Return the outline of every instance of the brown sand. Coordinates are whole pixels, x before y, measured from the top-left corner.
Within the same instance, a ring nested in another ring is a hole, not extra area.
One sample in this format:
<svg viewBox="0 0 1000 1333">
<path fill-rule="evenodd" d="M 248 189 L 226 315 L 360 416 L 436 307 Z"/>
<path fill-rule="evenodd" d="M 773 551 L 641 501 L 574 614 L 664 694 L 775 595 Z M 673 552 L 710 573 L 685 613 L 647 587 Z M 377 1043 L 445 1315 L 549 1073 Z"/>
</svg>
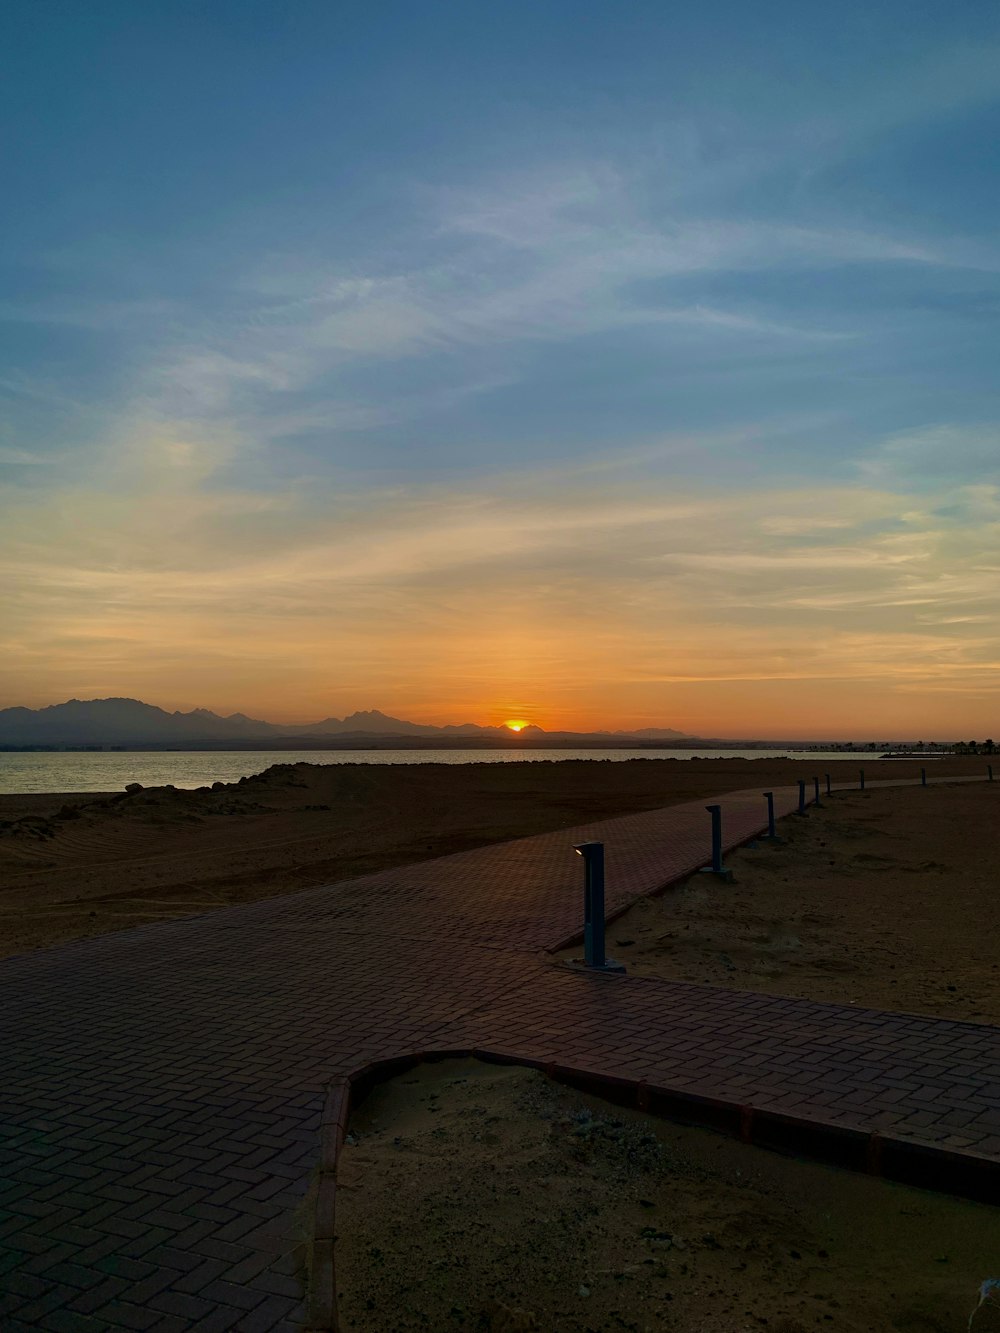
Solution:
<svg viewBox="0 0 1000 1333">
<path fill-rule="evenodd" d="M 420 1067 L 376 1089 L 354 1116 L 339 1170 L 336 1259 L 342 1328 L 384 1333 L 424 1330 L 563 1331 L 671 1330 L 681 1333 L 804 1333 L 822 1326 L 844 1333 L 958 1333 L 965 1329 L 983 1279 L 1000 1273 L 1000 1211 L 753 1148 L 705 1130 L 677 1126 L 551 1083 L 536 1071 L 453 1061 Z M 1000 1328 L 982 1316 L 972 1324 L 975 1331 Z"/>
<path fill-rule="evenodd" d="M 731 885 L 701 873 L 655 899 L 642 900 L 608 927 L 609 952 L 633 974 L 687 980 L 720 986 L 995 1024 L 1000 1023 L 1000 967 L 996 944 L 1000 865 L 1000 783 L 870 791 L 838 795 L 804 819 L 790 817 L 780 822 L 784 845 L 743 849 L 725 858 L 736 879 Z"/>
<path fill-rule="evenodd" d="M 829 769 L 837 780 L 854 781 L 861 762 L 870 778 L 916 776 L 920 763 L 859 760 L 817 764 L 803 760 L 573 761 L 522 764 L 278 766 L 259 776 L 218 790 L 180 791 L 159 787 L 128 796 L 62 795 L 0 797 L 0 957 L 130 926 L 282 894 L 492 842 L 752 786 L 766 789 Z M 983 759 L 953 759 L 928 763 L 935 774 L 983 774 Z"/>
</svg>

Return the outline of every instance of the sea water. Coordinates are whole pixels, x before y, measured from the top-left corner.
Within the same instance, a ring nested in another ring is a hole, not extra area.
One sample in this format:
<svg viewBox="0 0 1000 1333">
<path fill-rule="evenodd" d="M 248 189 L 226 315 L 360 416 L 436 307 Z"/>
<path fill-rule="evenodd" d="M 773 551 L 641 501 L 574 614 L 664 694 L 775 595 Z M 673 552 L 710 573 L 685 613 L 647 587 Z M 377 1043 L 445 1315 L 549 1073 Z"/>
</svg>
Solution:
<svg viewBox="0 0 1000 1333">
<path fill-rule="evenodd" d="M 278 764 L 452 764 L 598 760 L 620 762 L 635 759 L 673 759 L 687 761 L 698 759 L 807 757 L 814 760 L 862 758 L 859 754 L 782 749 L 712 750 L 678 749 L 505 749 L 302 750 L 224 751 L 0 752 L 0 794 L 121 791 L 126 783 L 137 782 L 145 786 L 171 785 L 192 789 L 218 781 L 230 783 Z"/>
</svg>

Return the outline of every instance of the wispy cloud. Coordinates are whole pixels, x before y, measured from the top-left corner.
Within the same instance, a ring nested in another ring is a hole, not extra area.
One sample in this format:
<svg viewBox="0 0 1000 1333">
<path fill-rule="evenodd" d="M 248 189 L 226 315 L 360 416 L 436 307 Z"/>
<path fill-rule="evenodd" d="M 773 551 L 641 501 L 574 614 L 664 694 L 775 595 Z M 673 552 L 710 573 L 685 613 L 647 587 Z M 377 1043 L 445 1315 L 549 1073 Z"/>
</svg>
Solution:
<svg viewBox="0 0 1000 1333">
<path fill-rule="evenodd" d="M 969 483 L 982 485 L 984 502 L 991 509 L 994 501 L 994 488 L 1000 481 L 1000 422 L 971 425 L 940 424 L 893 434 L 875 444 L 870 453 L 858 462 L 859 473 L 871 484 L 906 484 L 938 487 L 949 479 L 961 478 Z"/>
<path fill-rule="evenodd" d="M 243 294 L 239 310 L 227 322 L 201 320 L 197 314 L 178 322 L 134 388 L 142 409 L 170 418 L 238 419 L 269 439 L 312 430 L 366 430 L 403 422 L 517 382 L 517 361 L 533 343 L 563 344 L 598 335 L 675 330 L 754 348 L 783 345 L 783 355 L 797 355 L 800 348 L 862 336 L 864 331 L 787 319 L 660 290 L 653 301 L 638 286 L 696 272 L 723 272 L 838 260 L 929 259 L 913 242 L 863 234 L 705 220 L 642 221 L 620 187 L 604 199 L 599 172 L 589 186 L 508 189 L 493 183 L 490 193 L 437 200 L 440 216 L 427 230 L 451 238 L 456 250 L 449 261 L 393 273 L 375 265 L 366 277 L 347 277 L 318 265 L 306 295 L 301 271 L 291 273 L 287 299 L 275 299 L 281 274 L 272 272 L 256 305 Z M 441 365 L 442 388 L 418 392 L 388 388 L 377 400 L 337 381 L 357 367 L 431 356 Z M 481 364 L 469 374 L 469 356 L 501 346 L 515 356 L 485 374 Z"/>
<path fill-rule="evenodd" d="M 19 467 L 24 466 L 33 467 L 50 465 L 51 460 L 45 456 L 25 449 L 11 447 L 0 444 L 0 463 Z"/>
<path fill-rule="evenodd" d="M 18 324 L 52 325 L 98 332 L 140 330 L 145 334 L 150 324 L 182 314 L 182 307 L 177 303 L 162 299 L 121 298 L 113 299 L 103 295 L 87 297 L 46 296 L 26 297 L 18 301 L 0 301 L 0 320 Z"/>
</svg>

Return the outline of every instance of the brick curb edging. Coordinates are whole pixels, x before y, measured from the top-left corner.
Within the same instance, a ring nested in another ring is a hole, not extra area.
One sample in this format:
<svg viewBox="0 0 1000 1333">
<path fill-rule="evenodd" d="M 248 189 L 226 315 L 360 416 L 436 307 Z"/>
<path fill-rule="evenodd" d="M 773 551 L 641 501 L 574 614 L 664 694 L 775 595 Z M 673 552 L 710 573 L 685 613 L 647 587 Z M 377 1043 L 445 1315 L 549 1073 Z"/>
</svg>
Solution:
<svg viewBox="0 0 1000 1333">
<path fill-rule="evenodd" d="M 674 873 L 662 883 L 608 909 L 605 915 L 605 926 L 611 925 L 643 898 L 655 898 L 710 865 L 711 857 L 706 855 L 689 863 L 686 867 Z M 920 786 L 919 779 L 872 779 L 863 790 L 852 784 L 835 784 L 830 791 L 822 793 L 826 799 L 859 791 Z M 765 833 L 769 824 L 764 820 L 750 833 L 735 839 L 723 838 L 723 855 L 747 846 Z M 554 954 L 581 944 L 584 939 L 583 926 L 555 942 L 544 945 L 545 951 Z M 956 783 L 988 782 L 992 779 L 969 776 L 930 778 L 926 786 L 945 786 Z M 753 789 L 740 789 L 722 794 L 723 799 L 727 796 L 740 796 Z M 787 784 L 775 788 L 775 792 L 792 792 L 795 788 Z M 777 816 L 779 822 L 790 817 L 797 812 L 793 809 Z M 807 811 L 813 809 L 813 801 L 811 797 L 807 804 Z"/>
<path fill-rule="evenodd" d="M 674 1122 L 711 1129 L 753 1145 L 792 1156 L 798 1156 L 902 1184 L 947 1193 L 978 1202 L 994 1203 L 1000 1193 L 1000 1161 L 985 1160 L 970 1153 L 753 1106 L 568 1065 L 548 1063 L 486 1048 L 445 1048 L 414 1052 L 363 1065 L 329 1089 L 323 1115 L 321 1156 L 315 1206 L 315 1228 L 308 1267 L 308 1312 L 304 1333 L 339 1333 L 335 1272 L 336 1171 L 350 1113 L 374 1087 L 420 1064 L 471 1058 L 490 1063 L 535 1068 L 554 1080 Z"/>
<path fill-rule="evenodd" d="M 336 1328 L 336 1297 L 333 1247 L 335 1238 L 336 1169 L 349 1115 L 352 1083 L 349 1077 L 330 1084 L 327 1090 L 320 1126 L 320 1150 L 313 1215 L 312 1235 L 309 1243 L 307 1273 L 308 1284 L 307 1333 Z"/>
<path fill-rule="evenodd" d="M 609 908 L 605 915 L 605 926 L 610 925 L 626 913 L 639 901 L 645 898 L 656 898 L 711 864 L 711 855 L 705 855 L 690 862 L 654 888 L 647 890 Z M 765 834 L 769 826 L 767 820 L 763 820 L 749 833 L 735 839 L 723 838 L 723 855 L 747 846 Z M 544 945 L 545 951 L 554 954 L 581 944 L 584 939 L 583 926 L 555 942 Z M 906 779 L 899 781 L 881 779 L 870 782 L 868 786 L 873 789 L 918 785 L 918 779 Z M 823 792 L 827 799 L 840 795 L 853 793 L 859 790 L 855 785 L 836 784 L 830 792 Z M 740 789 L 722 794 L 722 800 L 727 796 L 740 796 L 753 789 Z M 947 785 L 953 778 L 930 779 L 928 785 Z M 795 788 L 787 784 L 775 788 L 776 793 L 793 792 Z M 788 818 L 796 813 L 793 809 L 777 816 L 779 821 Z M 964 778 L 960 781 L 988 781 L 988 779 Z M 813 806 L 811 798 L 807 808 L 811 810 Z"/>
<path fill-rule="evenodd" d="M 705 857 L 691 862 L 687 867 L 676 872 L 655 887 L 617 904 L 605 912 L 605 927 L 609 926 L 642 900 L 656 898 L 694 875 L 702 868 L 710 864 L 710 857 Z M 556 941 L 545 945 L 545 952 L 554 954 L 581 944 L 584 939 L 584 929 L 582 927 Z M 723 853 L 728 854 L 755 841 L 769 827 L 765 821 L 755 831 L 737 840 L 723 842 Z"/>
</svg>

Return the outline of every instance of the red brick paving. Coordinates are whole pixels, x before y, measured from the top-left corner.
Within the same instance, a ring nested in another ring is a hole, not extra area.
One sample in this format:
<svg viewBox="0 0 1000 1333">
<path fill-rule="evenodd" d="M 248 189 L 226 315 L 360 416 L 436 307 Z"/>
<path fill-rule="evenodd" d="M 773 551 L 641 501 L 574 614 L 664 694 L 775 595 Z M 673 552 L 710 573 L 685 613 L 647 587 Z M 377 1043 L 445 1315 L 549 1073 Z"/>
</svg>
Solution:
<svg viewBox="0 0 1000 1333">
<path fill-rule="evenodd" d="M 332 1324 L 333 1169 L 346 1080 L 368 1065 L 422 1051 L 478 1049 L 544 1065 L 550 1063 L 742 1108 L 741 1115 L 775 1115 L 960 1153 L 984 1165 L 1000 1163 L 1000 1033 L 989 1027 L 639 978 L 574 973 L 543 956 L 579 928 L 582 869 L 571 845 L 592 838 L 607 843 L 608 911 L 692 872 L 707 861 L 709 819 L 700 801 L 490 847 L 291 896 L 76 943 L 0 963 L 0 1329 L 23 1330 L 284 1331 Z M 762 831 L 765 802 L 755 790 L 721 797 L 727 849 Z M 312 1310 L 303 1307 L 303 1243 L 313 1237 Z M 776 814 L 795 809 L 797 790 L 776 791 Z"/>
</svg>

